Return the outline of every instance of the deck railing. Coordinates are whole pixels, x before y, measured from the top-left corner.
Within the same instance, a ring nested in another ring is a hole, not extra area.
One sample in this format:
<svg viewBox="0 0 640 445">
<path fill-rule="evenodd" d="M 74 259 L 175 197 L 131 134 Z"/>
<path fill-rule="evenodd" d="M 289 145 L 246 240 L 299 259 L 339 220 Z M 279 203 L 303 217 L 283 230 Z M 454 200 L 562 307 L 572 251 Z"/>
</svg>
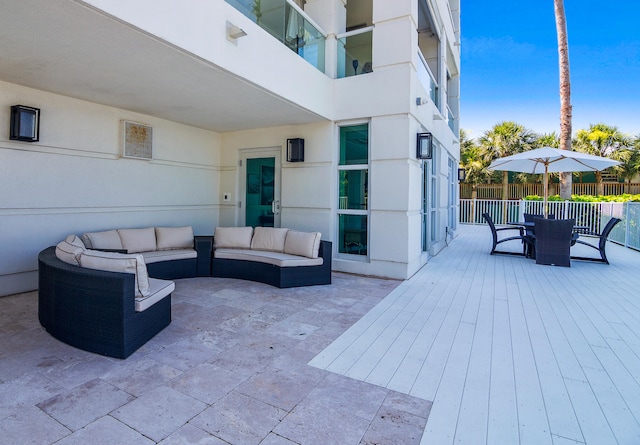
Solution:
<svg viewBox="0 0 640 445">
<path fill-rule="evenodd" d="M 611 217 L 621 218 L 622 222 L 616 225 L 610 235 L 609 239 L 630 248 L 640 250 L 640 203 L 634 202 L 559 202 L 553 201 L 548 203 L 548 213 L 553 215 L 557 218 L 572 218 L 576 220 L 576 225 L 585 226 L 592 232 L 600 233 Z M 486 224 L 482 217 L 483 213 L 489 213 L 493 220 L 498 224 L 524 220 L 523 213 L 543 214 L 543 201 L 506 200 L 480 200 L 460 199 L 460 224 Z"/>
</svg>

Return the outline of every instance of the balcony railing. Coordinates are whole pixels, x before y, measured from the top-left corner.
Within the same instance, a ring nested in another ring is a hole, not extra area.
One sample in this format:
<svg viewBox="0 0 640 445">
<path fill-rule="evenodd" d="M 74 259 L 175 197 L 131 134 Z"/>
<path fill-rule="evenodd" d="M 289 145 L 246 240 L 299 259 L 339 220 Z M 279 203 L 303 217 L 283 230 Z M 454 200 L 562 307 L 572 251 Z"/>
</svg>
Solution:
<svg viewBox="0 0 640 445">
<path fill-rule="evenodd" d="M 338 58 L 337 77 L 342 78 L 372 72 L 372 47 L 373 27 L 366 27 L 338 35 Z"/>
<path fill-rule="evenodd" d="M 621 218 L 622 222 L 615 226 L 608 239 L 633 249 L 640 250 L 640 203 L 634 202 L 562 202 L 548 202 L 548 212 L 559 218 L 570 218 L 575 219 L 577 225 L 588 227 L 591 232 L 600 233 L 611 217 Z M 489 213 L 494 221 L 498 224 L 505 224 L 512 221 L 523 221 L 523 213 L 543 214 L 543 201 L 532 201 L 474 200 L 460 199 L 460 224 L 484 224 L 482 213 Z"/>
<path fill-rule="evenodd" d="M 314 22 L 296 5 L 288 0 L 224 0 L 229 4 L 245 15 L 319 70 L 325 72 L 325 46 L 326 36 Z"/>
<path fill-rule="evenodd" d="M 456 136 L 458 136 L 458 122 L 449 105 L 447 105 L 447 111 L 448 125 L 449 127 Z"/>
<path fill-rule="evenodd" d="M 417 71 L 418 78 L 422 85 L 427 90 L 432 101 L 436 106 L 439 110 L 439 102 L 438 98 L 439 94 L 439 88 L 437 83 L 424 57 L 420 51 L 418 51 L 418 55 L 420 63 L 418 64 Z"/>
</svg>

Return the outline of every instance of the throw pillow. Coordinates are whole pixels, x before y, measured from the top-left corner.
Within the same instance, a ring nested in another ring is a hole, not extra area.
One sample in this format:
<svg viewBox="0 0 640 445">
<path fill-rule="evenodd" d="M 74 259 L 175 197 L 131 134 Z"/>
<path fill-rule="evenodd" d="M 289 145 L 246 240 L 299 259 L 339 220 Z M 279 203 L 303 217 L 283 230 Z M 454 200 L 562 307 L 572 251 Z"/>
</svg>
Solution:
<svg viewBox="0 0 640 445">
<path fill-rule="evenodd" d="M 149 279 L 145 262 L 143 256 L 139 254 L 124 254 L 91 250 L 86 250 L 79 258 L 79 262 L 81 267 L 98 270 L 102 270 L 114 272 L 131 273 L 135 275 L 135 296 L 139 297 L 150 295 Z"/>
<path fill-rule="evenodd" d="M 251 243 L 251 249 L 255 250 L 259 250 L 280 252 L 284 252 L 285 240 L 288 230 L 290 229 L 284 228 L 255 227 Z"/>
<path fill-rule="evenodd" d="M 302 232 L 289 230 L 286 236 L 285 242 L 284 253 L 295 255 L 304 256 L 310 258 L 316 258 L 318 257 L 321 234 L 320 232 Z"/>
<path fill-rule="evenodd" d="M 216 227 L 214 235 L 215 248 L 228 248 L 251 249 L 251 241 L 253 232 L 253 228 L 249 226 L 250 227 Z"/>
<path fill-rule="evenodd" d="M 127 253 L 135 253 L 152 251 L 156 251 L 156 237 L 154 227 L 149 228 L 135 229 L 118 229 L 117 232 L 121 240 L 123 248 L 127 250 Z"/>
<path fill-rule="evenodd" d="M 191 226 L 184 227 L 156 227 L 155 230 L 157 250 L 162 250 L 185 249 L 194 247 L 194 241 L 193 230 Z"/>
</svg>

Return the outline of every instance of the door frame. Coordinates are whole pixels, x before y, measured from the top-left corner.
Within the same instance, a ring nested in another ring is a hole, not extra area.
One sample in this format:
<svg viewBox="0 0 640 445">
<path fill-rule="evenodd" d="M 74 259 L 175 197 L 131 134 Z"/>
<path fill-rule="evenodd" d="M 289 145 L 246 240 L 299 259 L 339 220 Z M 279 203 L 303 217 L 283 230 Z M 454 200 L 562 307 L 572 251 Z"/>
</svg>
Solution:
<svg viewBox="0 0 640 445">
<path fill-rule="evenodd" d="M 274 158 L 274 199 L 280 206 L 281 200 L 281 169 L 282 147 L 263 147 L 261 148 L 245 148 L 239 150 L 238 186 L 239 192 L 238 194 L 239 198 L 236 218 L 240 226 L 246 226 L 246 205 L 247 159 L 270 158 Z M 281 223 L 280 212 L 274 213 L 274 227 L 280 227 Z"/>
</svg>

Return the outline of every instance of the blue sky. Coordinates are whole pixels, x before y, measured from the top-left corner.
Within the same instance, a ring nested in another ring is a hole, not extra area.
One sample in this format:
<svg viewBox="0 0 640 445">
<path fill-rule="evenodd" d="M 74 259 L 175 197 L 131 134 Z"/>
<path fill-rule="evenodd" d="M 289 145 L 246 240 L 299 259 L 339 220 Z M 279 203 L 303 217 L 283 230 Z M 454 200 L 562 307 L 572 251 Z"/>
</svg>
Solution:
<svg viewBox="0 0 640 445">
<path fill-rule="evenodd" d="M 461 102 L 460 125 L 473 138 L 480 136 L 499 122 L 508 120 L 517 122 L 538 133 L 559 132 L 559 78 L 557 44 L 553 0 L 461 0 Z M 617 126 L 619 130 L 631 136 L 640 135 L 640 0 L 601 1 L 587 0 L 564 0 L 568 31 L 573 113 L 573 132 L 599 122 Z"/>
</svg>

